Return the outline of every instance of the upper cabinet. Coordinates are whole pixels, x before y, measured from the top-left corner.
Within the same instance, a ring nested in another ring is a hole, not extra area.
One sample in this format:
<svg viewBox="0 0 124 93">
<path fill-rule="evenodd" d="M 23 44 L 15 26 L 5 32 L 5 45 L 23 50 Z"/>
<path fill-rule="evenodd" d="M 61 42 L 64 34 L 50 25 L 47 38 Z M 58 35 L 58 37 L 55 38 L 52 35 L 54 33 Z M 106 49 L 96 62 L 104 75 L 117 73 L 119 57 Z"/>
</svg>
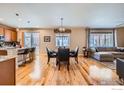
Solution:
<svg viewBox="0 0 124 93">
<path fill-rule="evenodd" d="M 5 29 L 5 41 L 11 41 L 12 40 L 11 35 L 11 30 L 7 29 Z"/>
<path fill-rule="evenodd" d="M 17 41 L 17 32 L 12 30 L 6 29 L 5 30 L 5 41 Z"/>
<path fill-rule="evenodd" d="M 17 32 L 15 28 L 4 25 L 1 25 L 0 23 L 0 35 L 4 36 L 5 37 L 5 41 L 9 41 L 9 42 L 13 41 L 17 41 Z"/>
<path fill-rule="evenodd" d="M 13 41 L 17 41 L 17 32 L 15 31 L 11 31 L 11 40 Z"/>
<path fill-rule="evenodd" d="M 4 28 L 0 27 L 0 35 L 4 35 Z"/>
</svg>

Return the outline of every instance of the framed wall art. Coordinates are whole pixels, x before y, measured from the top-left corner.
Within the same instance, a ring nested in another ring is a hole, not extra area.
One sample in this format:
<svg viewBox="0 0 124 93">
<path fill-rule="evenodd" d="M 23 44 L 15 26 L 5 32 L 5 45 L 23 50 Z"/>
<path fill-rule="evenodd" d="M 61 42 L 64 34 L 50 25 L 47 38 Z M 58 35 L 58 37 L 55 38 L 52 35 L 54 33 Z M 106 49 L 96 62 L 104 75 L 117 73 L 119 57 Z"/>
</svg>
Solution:
<svg viewBox="0 0 124 93">
<path fill-rule="evenodd" d="M 44 36 L 44 42 L 50 42 L 51 40 L 51 36 Z"/>
</svg>

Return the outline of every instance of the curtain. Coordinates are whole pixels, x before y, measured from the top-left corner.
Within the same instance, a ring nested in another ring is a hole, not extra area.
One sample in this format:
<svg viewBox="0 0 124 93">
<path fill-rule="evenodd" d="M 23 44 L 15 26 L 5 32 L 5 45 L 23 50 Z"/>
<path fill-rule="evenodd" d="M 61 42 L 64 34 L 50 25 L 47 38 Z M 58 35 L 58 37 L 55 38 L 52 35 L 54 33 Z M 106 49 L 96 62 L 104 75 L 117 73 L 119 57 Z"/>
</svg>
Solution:
<svg viewBox="0 0 124 93">
<path fill-rule="evenodd" d="M 90 29 L 88 28 L 86 28 L 85 32 L 86 30 L 86 47 L 89 48 L 89 44 L 90 34 Z"/>
</svg>

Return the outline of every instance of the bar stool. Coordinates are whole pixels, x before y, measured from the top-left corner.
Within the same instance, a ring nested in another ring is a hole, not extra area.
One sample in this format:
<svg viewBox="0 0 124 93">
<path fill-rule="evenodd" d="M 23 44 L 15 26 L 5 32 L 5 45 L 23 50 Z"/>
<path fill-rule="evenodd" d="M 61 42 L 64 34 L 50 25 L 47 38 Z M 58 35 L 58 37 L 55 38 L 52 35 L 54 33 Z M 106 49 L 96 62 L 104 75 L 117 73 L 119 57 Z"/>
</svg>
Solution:
<svg viewBox="0 0 124 93">
<path fill-rule="evenodd" d="M 22 50 L 18 50 L 17 56 L 18 55 L 17 59 L 18 59 L 17 61 L 18 63 L 17 62 L 18 66 L 24 66 L 25 65 L 24 62 L 25 64 L 24 54 L 25 50 L 23 49 L 24 50 L 20 49 Z"/>
<path fill-rule="evenodd" d="M 35 48 L 30 48 L 30 54 L 29 52 L 30 56 L 30 61 L 33 61 L 35 57 Z"/>
<path fill-rule="evenodd" d="M 32 48 L 32 60 L 36 59 L 35 58 L 35 48 L 36 47 Z"/>
<path fill-rule="evenodd" d="M 24 59 L 26 64 L 27 62 L 27 58 L 30 58 L 28 57 L 27 57 L 29 53 L 30 50 L 27 48 L 28 49 L 24 49 Z"/>
<path fill-rule="evenodd" d="M 32 57 L 32 48 L 30 48 L 29 51 L 29 60 L 31 63 L 33 58 Z"/>
</svg>

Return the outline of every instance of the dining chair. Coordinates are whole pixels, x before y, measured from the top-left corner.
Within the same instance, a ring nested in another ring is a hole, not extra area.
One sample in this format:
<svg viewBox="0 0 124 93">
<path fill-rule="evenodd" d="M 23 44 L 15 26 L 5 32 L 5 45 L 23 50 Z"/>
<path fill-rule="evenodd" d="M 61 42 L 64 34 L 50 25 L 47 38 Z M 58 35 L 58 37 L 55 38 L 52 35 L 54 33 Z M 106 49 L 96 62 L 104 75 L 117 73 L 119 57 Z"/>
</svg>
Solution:
<svg viewBox="0 0 124 93">
<path fill-rule="evenodd" d="M 58 48 L 57 59 L 57 64 L 59 67 L 58 68 L 60 71 L 60 66 L 61 62 L 66 62 L 68 71 L 69 69 L 69 48 Z"/>
<path fill-rule="evenodd" d="M 70 57 L 74 57 L 76 62 L 78 63 L 78 54 L 79 48 L 78 45 L 75 49 L 75 50 L 70 51 L 70 55 L 69 53 Z"/>
<path fill-rule="evenodd" d="M 24 49 L 24 58 L 25 62 L 23 63 L 29 63 L 30 60 L 29 55 L 30 50 L 31 49 L 28 48 Z M 27 60 L 28 60 L 28 61 L 27 62 Z"/>
<path fill-rule="evenodd" d="M 57 55 L 55 51 L 51 51 L 50 49 L 46 47 L 47 54 L 48 58 L 47 65 L 49 62 L 51 57 L 52 58 L 56 58 Z"/>
</svg>

